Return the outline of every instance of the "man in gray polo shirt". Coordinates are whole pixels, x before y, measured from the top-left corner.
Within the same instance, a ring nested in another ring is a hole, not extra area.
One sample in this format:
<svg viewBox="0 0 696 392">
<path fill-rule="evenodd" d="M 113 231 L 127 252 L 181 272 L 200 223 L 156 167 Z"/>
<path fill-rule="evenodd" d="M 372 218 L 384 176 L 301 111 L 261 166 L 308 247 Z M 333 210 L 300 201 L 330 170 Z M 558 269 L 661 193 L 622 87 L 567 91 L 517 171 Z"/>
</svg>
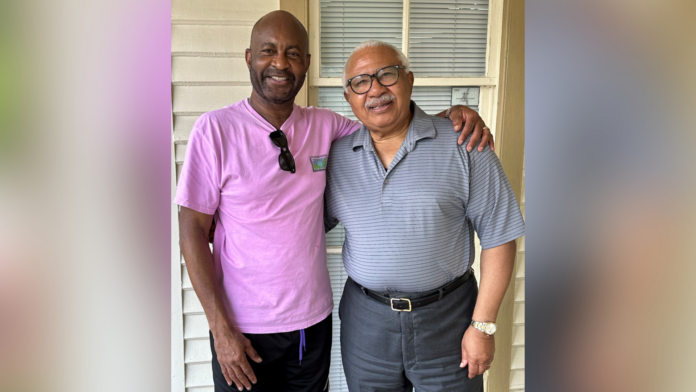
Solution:
<svg viewBox="0 0 696 392">
<path fill-rule="evenodd" d="M 345 96 L 355 114 L 364 124 L 360 130 L 333 143 L 329 156 L 325 202 L 326 225 L 328 230 L 341 221 L 347 230 L 342 259 L 349 276 L 339 308 L 343 365 L 350 391 L 435 391 L 483 391 L 482 376 L 493 360 L 496 316 L 512 274 L 516 249 L 515 239 L 523 235 L 524 225 L 515 196 L 495 154 L 489 150 L 468 152 L 456 144 L 449 121 L 427 115 L 410 100 L 414 79 L 404 55 L 393 46 L 377 41 L 369 41 L 357 47 L 347 62 L 344 74 Z M 482 241 L 480 290 L 470 269 L 474 258 L 474 230 Z"/>
</svg>

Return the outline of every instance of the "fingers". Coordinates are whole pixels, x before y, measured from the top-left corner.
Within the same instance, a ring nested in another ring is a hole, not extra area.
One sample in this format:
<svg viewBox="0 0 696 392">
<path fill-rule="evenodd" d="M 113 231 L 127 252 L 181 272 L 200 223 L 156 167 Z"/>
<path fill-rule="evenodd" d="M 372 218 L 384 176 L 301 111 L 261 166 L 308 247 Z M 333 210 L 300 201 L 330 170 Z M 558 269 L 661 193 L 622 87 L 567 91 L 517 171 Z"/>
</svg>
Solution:
<svg viewBox="0 0 696 392">
<path fill-rule="evenodd" d="M 475 146 L 477 142 L 481 139 L 484 134 L 482 122 L 478 122 L 474 124 L 476 125 L 472 125 L 473 131 L 472 135 L 466 148 L 468 152 L 471 152 Z M 469 120 L 468 124 L 469 123 L 473 124 L 473 122 Z"/>
<path fill-rule="evenodd" d="M 483 151 L 483 150 L 486 146 L 487 145 L 491 145 L 493 140 L 493 137 L 490 131 L 490 127 L 489 129 L 482 120 L 479 120 L 479 121 L 476 126 L 477 127 L 480 125 L 482 129 L 482 135 L 481 140 L 478 147 L 478 151 Z"/>
<path fill-rule="evenodd" d="M 253 347 L 250 342 L 247 339 L 247 343 L 245 351 L 248 356 L 255 362 L 258 363 L 262 362 L 262 359 L 255 349 Z"/>
<path fill-rule="evenodd" d="M 491 367 L 492 361 L 493 360 L 488 360 L 486 361 L 472 361 L 469 365 L 469 377 L 472 378 L 476 376 L 477 375 L 481 375 Z"/>
<path fill-rule="evenodd" d="M 451 113 L 449 118 L 451 119 L 453 127 L 455 132 L 460 130 L 463 124 L 465 119 L 462 117 L 466 115 L 464 113 L 460 114 L 457 112 L 452 111 L 454 112 L 452 113 Z"/>
<path fill-rule="evenodd" d="M 242 385 L 243 385 L 237 374 L 233 369 L 232 367 L 224 366 L 225 365 L 221 366 L 223 373 L 224 376 L 228 384 L 228 385 L 232 386 L 234 384 L 237 389 L 241 391 L 243 389 Z"/>
<path fill-rule="evenodd" d="M 240 391 L 244 388 L 248 390 L 252 389 L 251 388 L 251 383 L 242 368 L 238 366 L 237 366 L 233 368 L 234 373 L 239 382 L 235 382 L 235 383 L 237 387 Z M 248 364 L 247 362 L 247 366 L 249 366 Z"/>
<path fill-rule="evenodd" d="M 230 372 L 229 372 L 227 367 L 221 364 L 221 370 L 227 384 L 231 386 L 234 381 L 234 377 L 230 375 Z"/>
<path fill-rule="evenodd" d="M 253 370 L 249 364 L 246 360 L 243 364 L 241 364 L 240 368 L 242 372 L 251 383 L 256 384 L 257 380 L 257 379 Z"/>
<path fill-rule="evenodd" d="M 460 368 L 465 368 L 468 364 L 468 360 L 464 359 L 460 364 Z"/>
<path fill-rule="evenodd" d="M 468 364 L 468 356 L 463 346 L 462 349 L 462 360 L 460 364 L 460 368 L 463 368 L 467 366 Z"/>
<path fill-rule="evenodd" d="M 479 363 L 475 362 L 470 362 L 468 366 L 468 376 L 471 380 L 472 379 L 476 376 L 483 373 L 483 371 L 479 372 L 480 367 Z"/>
<path fill-rule="evenodd" d="M 477 131 L 475 128 L 476 123 L 470 119 L 466 112 L 462 112 L 462 117 L 464 121 L 464 125 L 460 135 L 458 141 L 460 145 L 464 143 L 465 139 L 473 132 L 473 134 L 467 147 L 467 151 L 471 151 L 475 142 L 478 141 L 481 135 L 482 131 L 480 128 Z"/>
<path fill-rule="evenodd" d="M 464 340 L 461 347 L 462 353 L 462 359 L 460 364 L 460 368 L 464 368 L 468 366 L 467 370 L 468 372 L 468 377 L 471 379 L 483 373 L 490 368 L 492 358 L 480 357 L 479 355 L 471 356 L 466 352 Z"/>
<path fill-rule="evenodd" d="M 490 362 L 478 361 L 473 361 L 468 363 L 468 376 L 470 379 L 482 374 L 490 368 L 491 364 Z"/>
<path fill-rule="evenodd" d="M 248 362 L 239 366 L 226 366 L 221 364 L 221 368 L 226 381 L 230 387 L 233 383 L 240 391 L 244 389 L 250 390 L 253 383 L 254 385 L 257 381 L 256 377 Z"/>
</svg>

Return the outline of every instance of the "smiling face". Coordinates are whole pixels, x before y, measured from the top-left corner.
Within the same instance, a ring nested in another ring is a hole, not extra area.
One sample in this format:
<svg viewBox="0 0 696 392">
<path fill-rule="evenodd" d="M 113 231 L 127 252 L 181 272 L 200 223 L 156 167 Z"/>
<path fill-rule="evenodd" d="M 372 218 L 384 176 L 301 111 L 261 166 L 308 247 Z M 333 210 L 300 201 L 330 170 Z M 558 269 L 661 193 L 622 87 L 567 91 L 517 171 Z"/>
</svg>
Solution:
<svg viewBox="0 0 696 392">
<path fill-rule="evenodd" d="M 395 85 L 387 87 L 382 86 L 373 76 L 371 88 L 365 94 L 356 94 L 349 86 L 344 95 L 357 118 L 364 123 L 369 130 L 385 134 L 401 130 L 409 124 L 411 120 L 410 102 L 414 78 L 410 71 L 407 75 L 403 69 L 399 69 L 399 78 Z M 402 65 L 396 52 L 392 48 L 381 46 L 363 48 L 354 53 L 349 60 L 346 67 L 347 80 L 362 74 L 374 74 L 386 67 L 394 65 Z"/>
<path fill-rule="evenodd" d="M 281 104 L 293 101 L 303 84 L 310 61 L 310 56 L 308 52 L 308 40 L 306 32 L 300 23 L 291 14 L 282 12 L 274 12 L 261 19 L 253 28 L 250 48 L 246 50 L 246 60 L 250 73 L 250 77 L 255 94 L 265 101 L 272 104 Z"/>
</svg>

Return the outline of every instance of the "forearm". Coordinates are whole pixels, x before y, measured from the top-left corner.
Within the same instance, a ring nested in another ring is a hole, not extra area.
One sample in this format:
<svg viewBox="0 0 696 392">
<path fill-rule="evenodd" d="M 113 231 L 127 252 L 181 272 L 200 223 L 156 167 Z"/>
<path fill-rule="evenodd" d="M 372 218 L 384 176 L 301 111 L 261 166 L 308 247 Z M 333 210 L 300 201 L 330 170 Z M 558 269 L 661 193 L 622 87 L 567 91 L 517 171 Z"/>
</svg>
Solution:
<svg viewBox="0 0 696 392">
<path fill-rule="evenodd" d="M 496 320 L 498 311 L 504 297 L 514 270 L 514 261 L 516 250 L 516 243 L 514 240 L 494 248 L 486 249 L 481 252 L 481 266 L 479 292 L 473 315 L 473 320 L 483 322 L 493 322 Z"/>
<path fill-rule="evenodd" d="M 218 283 L 219 279 L 216 275 L 215 266 L 208 242 L 208 231 L 194 228 L 181 228 L 181 248 L 191 282 L 204 310 L 210 329 L 214 333 L 222 327 L 232 328 L 224 302 L 222 289 Z"/>
<path fill-rule="evenodd" d="M 458 108 L 464 110 L 472 110 L 468 107 L 463 105 L 455 105 L 450 108 L 442 111 L 436 114 L 435 115 L 435 116 L 443 118 L 447 118 L 446 115 L 446 114 L 448 110 Z"/>
</svg>

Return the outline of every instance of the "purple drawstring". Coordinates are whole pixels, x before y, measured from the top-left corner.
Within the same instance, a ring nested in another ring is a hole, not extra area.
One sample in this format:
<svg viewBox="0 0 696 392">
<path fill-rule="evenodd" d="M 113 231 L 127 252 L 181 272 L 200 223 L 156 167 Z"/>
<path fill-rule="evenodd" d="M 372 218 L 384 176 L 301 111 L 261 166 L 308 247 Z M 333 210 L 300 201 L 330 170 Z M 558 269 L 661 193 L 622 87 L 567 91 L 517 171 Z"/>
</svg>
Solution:
<svg viewBox="0 0 696 392">
<path fill-rule="evenodd" d="M 305 331 L 306 330 L 302 329 L 300 331 L 300 349 L 299 356 L 300 364 L 301 364 L 303 356 L 303 350 L 307 351 L 306 350 L 306 346 Z"/>
</svg>

